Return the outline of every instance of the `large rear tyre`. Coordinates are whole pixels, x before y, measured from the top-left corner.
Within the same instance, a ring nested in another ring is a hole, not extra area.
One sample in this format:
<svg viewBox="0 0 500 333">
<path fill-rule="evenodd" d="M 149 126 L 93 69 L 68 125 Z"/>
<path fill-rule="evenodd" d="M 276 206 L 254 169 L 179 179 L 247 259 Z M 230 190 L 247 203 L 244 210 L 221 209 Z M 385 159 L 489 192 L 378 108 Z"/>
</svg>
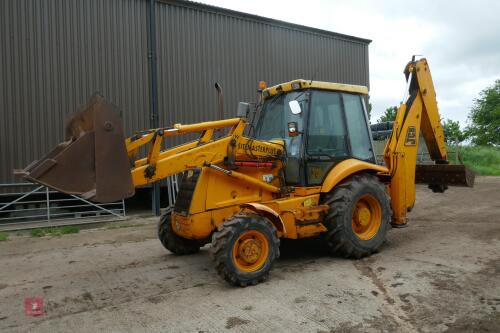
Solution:
<svg viewBox="0 0 500 333">
<path fill-rule="evenodd" d="M 167 213 L 162 216 L 159 222 L 158 227 L 158 237 L 164 247 L 171 252 L 178 255 L 192 254 L 198 252 L 201 246 L 200 241 L 196 240 L 187 239 L 180 236 L 175 233 L 172 228 L 171 219 L 171 215 Z"/>
<path fill-rule="evenodd" d="M 254 214 L 237 214 L 219 226 L 217 231 L 213 233 L 212 242 L 211 255 L 218 273 L 221 277 L 232 285 L 244 287 L 251 285 L 255 285 L 266 280 L 272 267 L 274 260 L 280 257 L 279 246 L 280 242 L 274 225 L 264 217 Z"/>
<path fill-rule="evenodd" d="M 386 191 L 384 186 L 376 176 L 366 175 L 355 175 L 336 186 L 325 198 L 324 202 L 330 206 L 329 210 L 324 222 L 328 230 L 324 238 L 332 255 L 338 255 L 348 258 L 361 258 L 376 252 L 385 240 L 390 224 L 392 213 L 390 203 L 390 198 Z"/>
</svg>

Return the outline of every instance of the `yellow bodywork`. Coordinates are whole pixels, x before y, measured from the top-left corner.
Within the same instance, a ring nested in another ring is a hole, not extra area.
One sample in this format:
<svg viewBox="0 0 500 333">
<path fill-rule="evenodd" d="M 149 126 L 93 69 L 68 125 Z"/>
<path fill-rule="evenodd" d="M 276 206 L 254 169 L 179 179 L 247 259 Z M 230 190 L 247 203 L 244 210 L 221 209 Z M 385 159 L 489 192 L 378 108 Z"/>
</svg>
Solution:
<svg viewBox="0 0 500 333">
<path fill-rule="evenodd" d="M 245 211 L 253 212 L 266 216 L 275 226 L 279 236 L 289 238 L 301 238 L 315 236 L 327 230 L 322 223 L 324 213 L 328 210 L 328 206 L 320 204 L 321 194 L 328 192 L 339 182 L 355 173 L 366 171 L 373 173 L 388 172 L 385 167 L 353 159 L 345 160 L 328 173 L 322 186 L 300 187 L 291 188 L 280 185 L 278 174 L 283 167 L 280 159 L 284 151 L 283 142 L 263 141 L 247 138 L 243 134 L 246 124 L 244 119 L 236 118 L 189 125 L 176 124 L 170 129 L 150 130 L 138 138 L 127 138 L 126 143 L 129 158 L 133 158 L 141 146 L 150 144 L 150 149 L 146 157 L 135 161 L 131 176 L 135 187 L 151 183 L 190 169 L 202 168 L 187 214 L 172 213 L 172 226 L 176 233 L 188 239 L 206 239 L 216 227 L 238 212 Z M 368 92 L 367 87 L 314 81 L 296 80 L 266 89 L 263 93 L 271 95 L 280 90 L 286 91 L 309 88 L 352 92 L 364 94 Z M 160 149 L 164 138 L 194 132 L 201 132 L 200 139 L 164 151 Z M 229 170 L 226 165 L 228 159 L 242 161 L 256 159 L 273 161 L 273 168 L 240 167 Z M 214 138 L 214 133 L 224 128 L 228 128 L 227 134 L 221 138 Z M 272 175 L 273 180 L 269 181 L 262 180 L 265 175 Z"/>
<path fill-rule="evenodd" d="M 433 158 L 446 160 L 443 130 L 440 124 L 434 89 L 426 59 L 408 64 L 406 71 L 417 76 L 420 91 L 412 102 L 410 110 L 406 110 L 407 104 L 403 103 L 398 110 L 393 133 L 385 149 L 384 158 L 387 166 L 378 165 L 351 158 L 338 163 L 325 177 L 321 185 L 308 187 L 290 187 L 280 184 L 279 175 L 283 167 L 284 142 L 278 141 L 260 141 L 243 136 L 246 123 L 244 119 L 236 118 L 188 125 L 176 124 L 171 128 L 150 130 L 138 137 L 126 139 L 128 156 L 133 159 L 141 145 L 150 144 L 150 150 L 146 157 L 135 161 L 132 171 L 133 186 L 149 184 L 175 174 L 193 169 L 201 169 L 188 211 L 172 213 L 172 225 L 176 233 L 188 239 L 204 239 L 210 236 L 215 228 L 238 212 L 254 212 L 267 217 L 275 226 L 280 237 L 299 238 L 315 236 L 327 230 L 321 222 L 329 206 L 320 204 L 322 194 L 331 192 L 340 182 L 354 174 L 367 173 L 378 175 L 387 185 L 387 190 L 391 198 L 394 224 L 404 224 L 407 211 L 412 207 L 415 201 L 415 169 L 419 134 L 421 129 Z M 368 94 L 368 89 L 362 86 L 303 80 L 295 80 L 265 89 L 261 92 L 264 99 L 279 93 L 312 88 L 361 94 Z M 353 225 L 365 239 L 370 237 L 368 208 L 375 212 L 377 207 L 368 207 L 372 201 L 368 198 L 362 202 L 353 215 L 353 221 L 358 221 L 359 225 Z M 163 151 L 161 147 L 164 138 L 195 132 L 201 132 L 200 139 Z M 256 160 L 263 161 L 272 161 L 272 167 L 259 168 L 231 165 L 232 161 Z M 214 138 L 224 127 L 226 131 L 225 136 Z"/>
<path fill-rule="evenodd" d="M 386 174 L 390 171 L 386 167 L 354 159 L 348 159 L 338 163 L 335 167 L 335 172 L 330 172 L 325 178 L 321 187 L 321 192 L 326 193 L 330 192 L 334 187 L 344 179 L 351 175 L 359 172 L 368 171 L 372 173 L 377 173 Z"/>
<path fill-rule="evenodd" d="M 338 91 L 354 93 L 358 94 L 367 95 L 368 93 L 368 89 L 366 86 L 345 84 L 328 82 L 316 81 L 300 79 L 299 79 L 273 86 L 263 90 L 263 94 L 264 98 L 275 95 L 279 93 L 285 92 L 289 92 L 294 90 L 309 89 L 316 89 L 334 91 Z"/>
<path fill-rule="evenodd" d="M 279 156 L 283 149 L 282 143 L 276 143 L 251 140 L 242 136 L 245 120 L 236 119 L 222 124 L 233 126 L 227 137 L 213 141 L 209 140 L 202 144 L 192 142 L 161 153 L 154 153 L 143 160 L 136 161 L 136 167 L 132 172 L 134 184 L 137 186 L 153 182 L 179 172 L 201 167 L 201 173 L 197 181 L 188 214 L 172 213 L 172 226 L 177 234 L 190 239 L 203 239 L 209 236 L 216 227 L 239 211 L 252 211 L 266 216 L 276 227 L 281 237 L 297 238 L 317 235 L 326 229 L 321 223 L 321 216 L 328 208 L 319 204 L 321 187 L 297 188 L 291 193 L 282 193 L 277 175 L 282 166 L 280 161 L 274 161 L 275 167 L 265 169 L 240 167 L 237 171 L 232 170 L 230 175 L 208 167 L 208 164 L 224 166 L 224 159 L 228 154 L 228 146 L 233 147 L 231 152 L 238 161 L 248 159 L 250 150 L 253 157 Z M 145 169 L 152 164 L 148 160 L 157 160 L 155 174 L 149 178 L 145 176 Z M 265 175 L 273 174 L 274 180 L 266 182 L 261 179 Z M 137 147 L 131 141 L 128 145 L 130 155 Z M 219 127 L 218 122 L 213 122 L 205 125 Z M 151 147 L 156 147 L 154 141 Z M 180 124 L 177 128 L 184 128 Z"/>
</svg>

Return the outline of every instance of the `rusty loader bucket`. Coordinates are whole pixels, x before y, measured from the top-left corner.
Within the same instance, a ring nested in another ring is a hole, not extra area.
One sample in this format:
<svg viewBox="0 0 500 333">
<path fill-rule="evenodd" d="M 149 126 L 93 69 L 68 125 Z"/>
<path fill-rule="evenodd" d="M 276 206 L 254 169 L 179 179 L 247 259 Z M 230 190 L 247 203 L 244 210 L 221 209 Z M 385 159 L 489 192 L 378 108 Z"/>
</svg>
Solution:
<svg viewBox="0 0 500 333">
<path fill-rule="evenodd" d="M 95 202 L 111 202 L 132 196 L 134 191 L 130 170 L 130 164 L 127 154 L 122 124 L 117 106 L 107 102 L 101 95 L 93 95 L 88 103 L 67 120 L 65 132 L 65 141 L 58 145 L 43 158 L 34 162 L 24 169 L 14 172 L 31 182 L 42 184 L 61 192 L 80 196 Z"/>
</svg>

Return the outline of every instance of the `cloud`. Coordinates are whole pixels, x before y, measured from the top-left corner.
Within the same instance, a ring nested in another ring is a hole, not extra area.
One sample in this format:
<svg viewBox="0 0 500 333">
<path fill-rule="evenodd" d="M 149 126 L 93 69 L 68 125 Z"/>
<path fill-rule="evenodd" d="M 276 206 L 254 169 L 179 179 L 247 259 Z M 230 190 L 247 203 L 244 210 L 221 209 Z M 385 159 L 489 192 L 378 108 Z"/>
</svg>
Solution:
<svg viewBox="0 0 500 333">
<path fill-rule="evenodd" d="M 335 0 L 283 1 L 205 0 L 204 3 L 272 18 L 370 39 L 374 40 L 370 46 L 370 96 L 373 107 L 373 120 L 377 120 L 387 107 L 398 104 L 403 96 L 405 85 L 402 70 L 413 54 L 424 54 L 428 60 L 433 75 L 441 116 L 459 121 L 465 125 L 469 109 L 480 91 L 493 83 L 495 79 L 500 78 L 500 20 L 497 15 L 500 11 L 500 1 L 477 0 L 473 2 L 458 0 L 452 2 L 446 1 L 425 0 L 414 2 L 393 0 L 381 1 L 357 0 Z"/>
</svg>

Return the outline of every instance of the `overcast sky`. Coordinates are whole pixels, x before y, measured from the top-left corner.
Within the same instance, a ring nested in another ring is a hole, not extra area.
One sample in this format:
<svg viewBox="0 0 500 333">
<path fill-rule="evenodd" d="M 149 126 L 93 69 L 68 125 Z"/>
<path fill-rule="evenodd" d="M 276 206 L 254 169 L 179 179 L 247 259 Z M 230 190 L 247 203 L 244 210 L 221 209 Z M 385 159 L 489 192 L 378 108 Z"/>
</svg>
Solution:
<svg viewBox="0 0 500 333">
<path fill-rule="evenodd" d="M 473 100 L 481 90 L 493 83 L 495 79 L 500 79 L 500 1 L 448 1 L 426 0 L 404 2 L 395 0 L 382 1 L 342 0 L 274 1 L 252 0 L 202 0 L 201 2 L 235 10 L 364 38 L 373 40 L 369 47 L 370 61 L 370 94 L 373 107 L 372 121 L 377 120 L 388 106 L 398 105 L 403 96 L 405 85 L 402 70 L 413 54 L 422 54 L 427 58 L 433 75 L 441 116 L 459 121 L 464 126 Z"/>
</svg>

